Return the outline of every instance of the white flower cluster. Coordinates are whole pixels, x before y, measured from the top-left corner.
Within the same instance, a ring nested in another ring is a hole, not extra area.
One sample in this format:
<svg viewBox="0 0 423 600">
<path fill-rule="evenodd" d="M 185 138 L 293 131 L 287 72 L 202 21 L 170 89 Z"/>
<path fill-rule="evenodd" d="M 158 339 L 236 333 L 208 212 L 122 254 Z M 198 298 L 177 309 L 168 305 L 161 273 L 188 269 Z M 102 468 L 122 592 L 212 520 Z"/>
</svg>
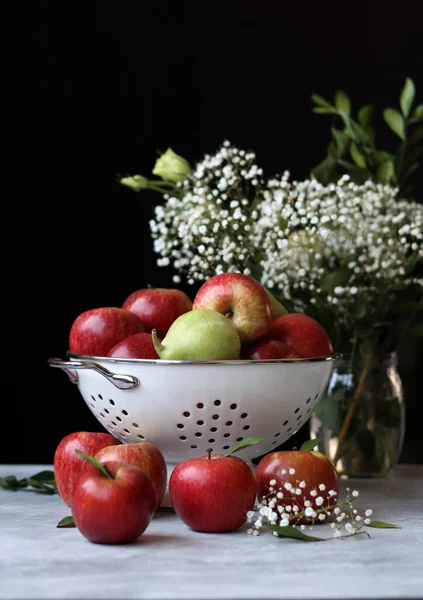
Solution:
<svg viewBox="0 0 423 600">
<path fill-rule="evenodd" d="M 247 512 L 247 522 L 253 525 L 246 530 L 249 535 L 257 536 L 266 529 L 265 525 L 296 528 L 303 532 L 307 529 L 312 530 L 315 524 L 328 523 L 333 532 L 332 537 L 348 537 L 362 533 L 366 533 L 363 527 L 372 523 L 370 517 L 373 511 L 368 508 L 360 513 L 353 505 L 354 501 L 359 495 L 359 491 L 347 489 L 347 495 L 345 501 L 338 501 L 336 490 L 327 490 L 323 483 L 310 489 L 305 481 L 297 481 L 296 486 L 287 482 L 280 488 L 275 488 L 276 480 L 270 481 L 269 493 L 257 505 L 256 510 Z M 273 535 L 278 536 L 283 533 L 273 529 Z"/>
<path fill-rule="evenodd" d="M 226 141 L 215 155 L 206 155 L 202 161 L 197 164 L 193 173 L 177 185 L 178 195 L 164 195 L 165 205 L 155 207 L 155 218 L 149 222 L 155 250 L 161 257 L 158 261 L 159 266 L 173 266 L 176 271 L 186 275 L 188 283 L 192 284 L 196 281 L 203 281 L 213 274 L 225 272 L 242 272 L 249 274 L 248 266 L 251 256 L 255 253 L 253 232 L 258 215 L 253 206 L 260 196 L 263 185 L 263 171 L 255 163 L 255 153 L 240 150 Z M 179 275 L 174 277 L 175 284 L 180 281 Z"/>
<path fill-rule="evenodd" d="M 313 180 L 289 183 L 289 174 L 285 173 L 279 180 L 270 180 L 258 209 L 260 214 L 256 224 L 254 243 L 262 249 L 262 283 L 270 289 L 276 289 L 293 302 L 293 309 L 301 312 L 311 304 L 321 301 L 330 307 L 332 314 L 336 314 L 338 322 L 348 326 L 356 306 L 377 307 L 389 291 L 412 284 L 423 287 L 423 281 L 408 275 L 416 261 L 423 259 L 423 206 L 416 203 L 397 199 L 397 189 L 368 181 L 363 186 L 351 182 L 348 176 L 342 177 L 338 183 L 325 186 Z"/>
<path fill-rule="evenodd" d="M 253 273 L 267 288 L 291 303 L 293 311 L 304 312 L 314 304 L 326 306 L 339 326 L 352 330 L 357 319 L 357 309 L 365 309 L 370 319 L 387 300 L 387 294 L 411 285 L 423 288 L 423 281 L 415 275 L 414 265 L 423 263 L 423 206 L 412 201 L 398 200 L 398 189 L 368 181 L 363 185 L 356 185 L 346 175 L 335 184 L 324 186 L 315 180 L 291 181 L 289 171 L 280 177 L 264 181 L 262 169 L 255 164 L 255 153 L 240 150 L 226 141 L 214 155 L 206 155 L 191 174 L 176 185 L 174 193 L 164 196 L 165 204 L 155 207 L 155 217 L 149 223 L 159 266 L 172 266 L 176 271 L 175 284 L 183 274 L 189 283 L 201 282 L 215 274 L 225 272 Z"/>
</svg>

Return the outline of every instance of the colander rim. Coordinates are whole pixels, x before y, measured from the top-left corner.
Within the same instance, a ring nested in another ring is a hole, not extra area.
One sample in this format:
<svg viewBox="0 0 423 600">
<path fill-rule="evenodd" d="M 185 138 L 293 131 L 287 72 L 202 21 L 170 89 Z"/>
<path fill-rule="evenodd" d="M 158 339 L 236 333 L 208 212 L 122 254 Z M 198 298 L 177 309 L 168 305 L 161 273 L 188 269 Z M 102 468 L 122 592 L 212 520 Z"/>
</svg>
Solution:
<svg viewBox="0 0 423 600">
<path fill-rule="evenodd" d="M 67 351 L 68 358 L 80 361 L 104 361 L 111 364 L 136 365 L 146 364 L 161 366 L 177 365 L 196 366 L 212 365 L 231 366 L 241 367 L 247 365 L 289 364 L 289 365 L 311 363 L 321 363 L 335 361 L 342 358 L 342 353 L 337 352 L 327 356 L 308 358 L 296 358 L 276 359 L 258 360 L 246 359 L 224 360 L 197 361 L 193 360 L 177 360 L 155 359 L 120 358 L 91 355 L 83 355 Z"/>
</svg>

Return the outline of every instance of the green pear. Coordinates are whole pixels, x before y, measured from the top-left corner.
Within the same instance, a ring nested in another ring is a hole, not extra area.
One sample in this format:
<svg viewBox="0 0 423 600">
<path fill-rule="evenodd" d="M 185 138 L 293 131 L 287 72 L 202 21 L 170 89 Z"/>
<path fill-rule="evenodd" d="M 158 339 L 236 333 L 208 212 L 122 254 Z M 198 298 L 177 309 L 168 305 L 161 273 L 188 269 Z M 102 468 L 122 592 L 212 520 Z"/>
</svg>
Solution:
<svg viewBox="0 0 423 600">
<path fill-rule="evenodd" d="M 198 308 L 187 312 L 178 317 L 172 324 L 161 343 L 158 341 L 156 330 L 152 329 L 152 337 L 154 346 L 159 357 L 166 360 L 192 360 L 197 361 L 220 360 L 233 360 L 239 358 L 241 345 L 238 333 L 231 321 L 220 313 L 210 309 Z"/>
<path fill-rule="evenodd" d="M 266 288 L 265 288 L 267 293 L 270 300 L 270 302 L 273 320 L 283 315 L 288 314 L 289 311 L 285 308 L 281 302 L 277 300 L 273 294 Z"/>
</svg>

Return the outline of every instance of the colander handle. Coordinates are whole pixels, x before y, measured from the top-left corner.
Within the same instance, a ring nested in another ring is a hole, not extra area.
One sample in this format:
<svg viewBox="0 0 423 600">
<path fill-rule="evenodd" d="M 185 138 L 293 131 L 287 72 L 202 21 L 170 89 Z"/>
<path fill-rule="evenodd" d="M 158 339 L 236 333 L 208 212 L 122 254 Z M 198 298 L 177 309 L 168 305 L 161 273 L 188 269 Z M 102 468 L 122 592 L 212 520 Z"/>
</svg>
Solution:
<svg viewBox="0 0 423 600">
<path fill-rule="evenodd" d="M 78 382 L 78 375 L 76 370 L 81 369 L 91 369 L 103 376 L 117 388 L 123 390 L 137 388 L 140 384 L 139 379 L 131 375 L 115 374 L 97 363 L 92 361 L 67 361 L 57 358 L 51 358 L 47 360 L 49 365 L 50 366 L 62 369 L 68 376 L 72 383 L 77 384 Z"/>
</svg>

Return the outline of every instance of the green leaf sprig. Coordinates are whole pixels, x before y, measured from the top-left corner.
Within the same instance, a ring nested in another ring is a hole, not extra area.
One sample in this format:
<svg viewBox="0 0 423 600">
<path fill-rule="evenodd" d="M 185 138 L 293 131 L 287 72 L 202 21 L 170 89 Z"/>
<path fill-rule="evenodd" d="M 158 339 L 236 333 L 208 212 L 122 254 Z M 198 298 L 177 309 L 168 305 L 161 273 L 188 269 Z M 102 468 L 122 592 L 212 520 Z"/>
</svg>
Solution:
<svg viewBox="0 0 423 600">
<path fill-rule="evenodd" d="M 18 479 L 15 475 L 11 475 L 4 477 L 0 477 L 0 488 L 14 491 L 25 488 L 33 488 L 33 491 L 44 493 L 51 495 L 58 493 L 53 471 L 45 470 L 26 478 Z"/>
<path fill-rule="evenodd" d="M 383 110 L 383 120 L 400 141 L 394 151 L 379 148 L 376 144 L 376 131 L 372 123 L 374 110 L 372 105 L 361 106 L 354 118 L 352 111 L 352 103 L 344 91 L 338 89 L 332 103 L 316 94 L 312 94 L 311 98 L 314 104 L 313 113 L 332 116 L 331 135 L 327 157 L 311 171 L 311 176 L 324 185 L 335 182 L 344 174 L 348 174 L 355 183 L 362 184 L 367 180 L 398 187 L 403 196 L 409 195 L 412 189 L 409 181 L 412 175 L 420 166 L 418 161 L 423 151 L 423 103 L 414 107 L 416 90 L 413 80 L 407 77 L 399 98 L 399 108 L 388 107 Z"/>
</svg>

